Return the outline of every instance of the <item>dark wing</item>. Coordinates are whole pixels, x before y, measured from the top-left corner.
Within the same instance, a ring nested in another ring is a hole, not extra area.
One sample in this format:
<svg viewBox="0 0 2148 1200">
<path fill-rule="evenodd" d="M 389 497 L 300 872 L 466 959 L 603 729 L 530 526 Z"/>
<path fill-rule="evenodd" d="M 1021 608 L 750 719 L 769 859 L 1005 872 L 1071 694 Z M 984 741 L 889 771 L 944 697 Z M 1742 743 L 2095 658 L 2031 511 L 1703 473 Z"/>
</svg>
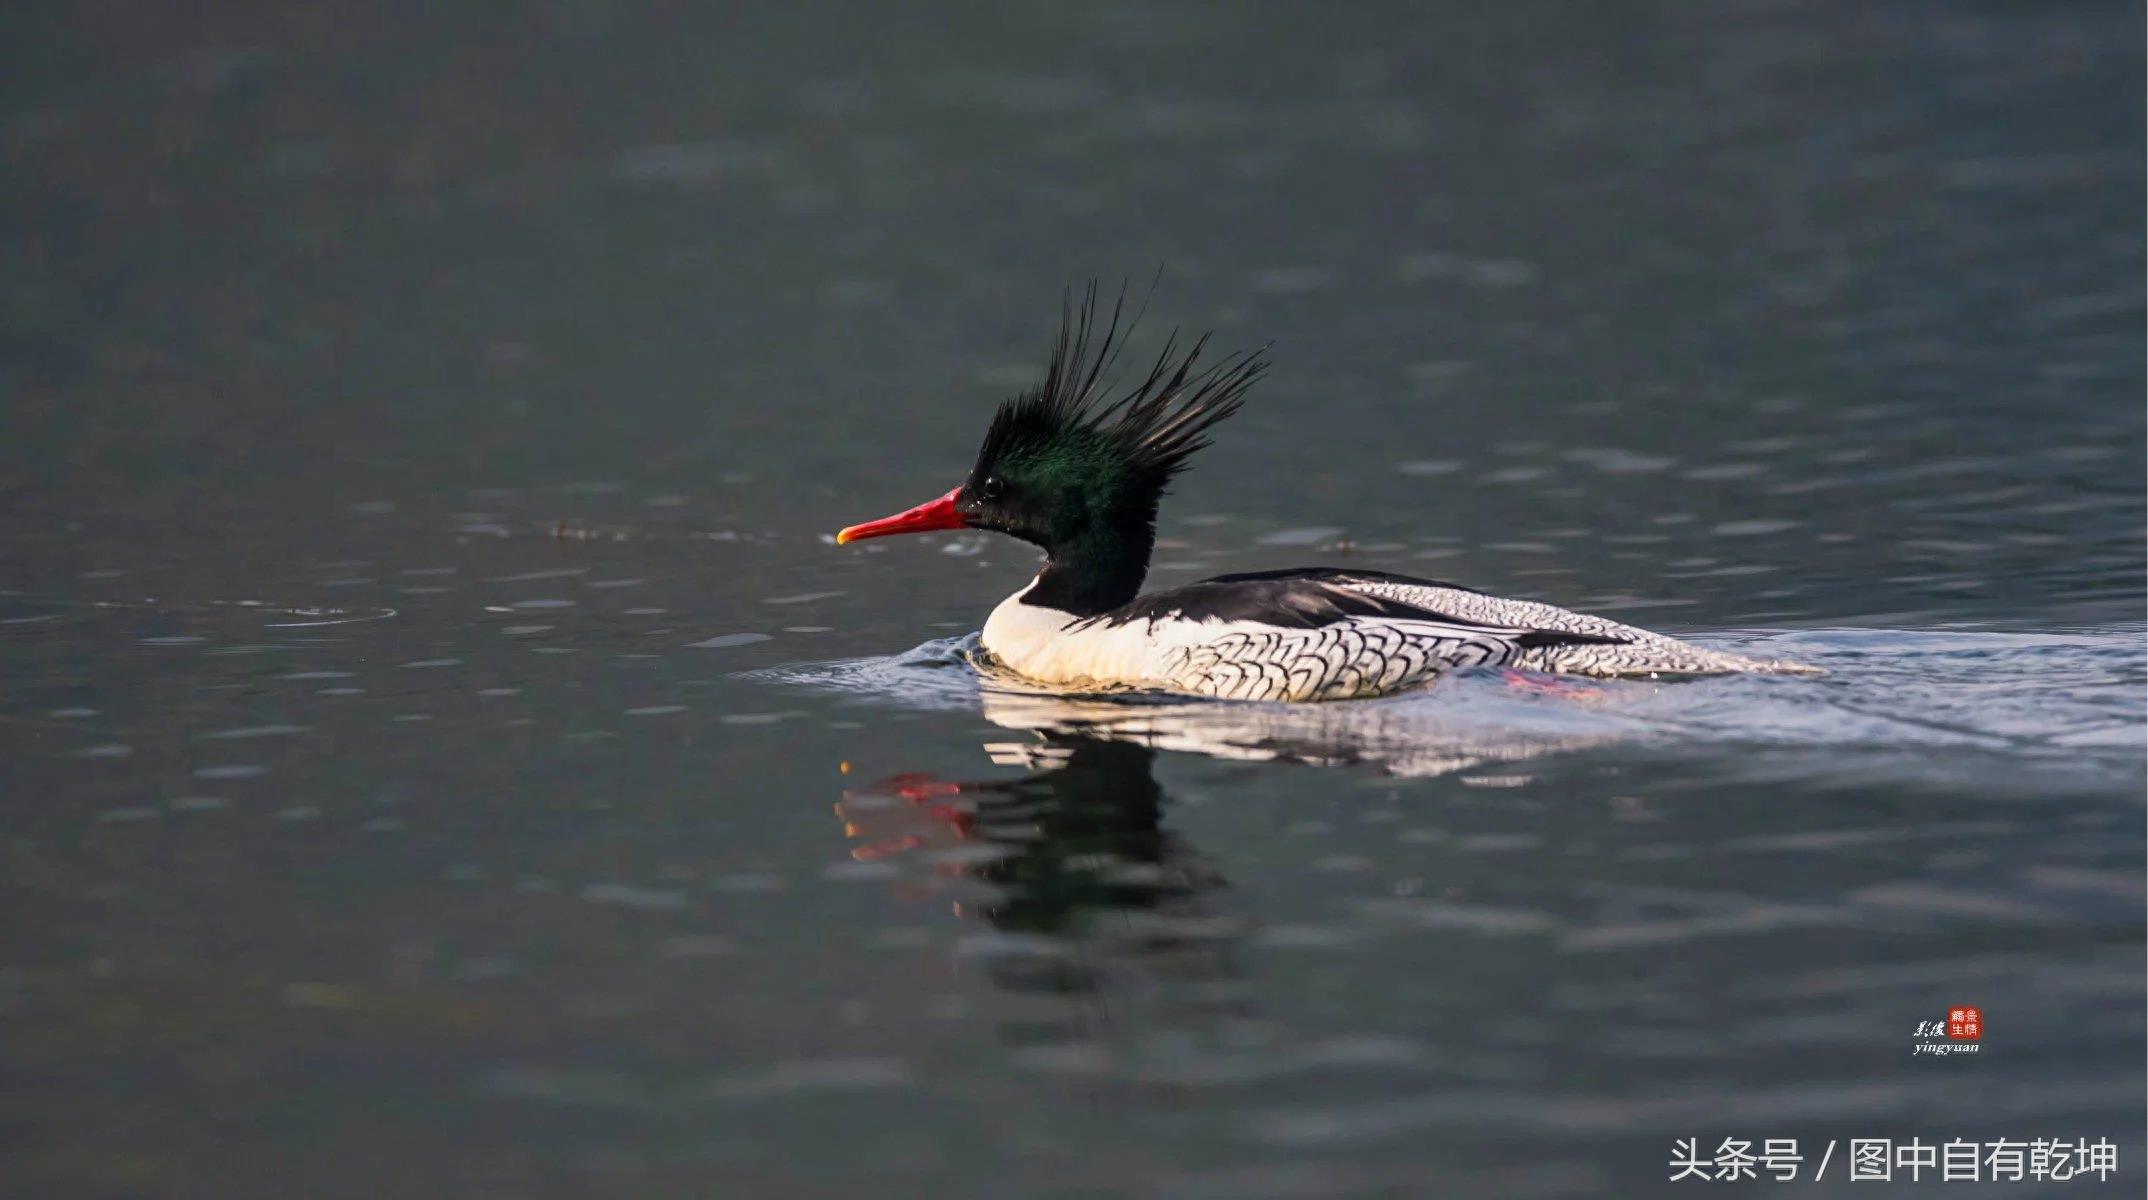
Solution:
<svg viewBox="0 0 2148 1200">
<path fill-rule="evenodd" d="M 1251 622 L 1284 629 L 1315 629 L 1357 619 L 1436 622 L 1463 630 L 1481 630 L 1528 648 L 1573 644 L 1621 643 L 1624 639 L 1596 634 L 1502 626 L 1459 617 L 1394 597 L 1343 587 L 1346 582 L 1386 583 L 1429 588 L 1455 586 L 1380 572 L 1311 568 L 1292 570 L 1228 575 L 1140 597 L 1121 607 L 1083 622 L 1111 626 L 1171 619 L 1211 622 Z"/>
<path fill-rule="evenodd" d="M 1206 584 L 1232 583 L 1254 581 L 1276 581 L 1299 580 L 1342 584 L 1353 583 L 1378 583 L 1483 593 L 1478 589 L 1451 582 L 1425 579 L 1381 571 L 1325 567 L 1308 567 L 1223 575 L 1202 582 Z"/>
</svg>

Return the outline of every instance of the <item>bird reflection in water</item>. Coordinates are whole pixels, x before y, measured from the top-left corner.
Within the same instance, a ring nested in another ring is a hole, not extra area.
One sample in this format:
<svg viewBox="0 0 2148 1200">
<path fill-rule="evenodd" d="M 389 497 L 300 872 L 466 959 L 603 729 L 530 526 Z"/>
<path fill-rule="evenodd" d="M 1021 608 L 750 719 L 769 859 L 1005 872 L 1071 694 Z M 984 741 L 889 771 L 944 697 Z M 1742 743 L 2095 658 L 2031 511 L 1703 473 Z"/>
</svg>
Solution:
<svg viewBox="0 0 2148 1200">
<path fill-rule="evenodd" d="M 1482 687 L 1464 699 L 1430 692 L 1404 698 L 1315 704 L 1236 703 L 1153 697 L 1137 699 L 1077 697 L 990 685 L 979 693 L 984 716 L 996 725 L 1045 737 L 1103 739 L 1233 761 L 1284 762 L 1323 767 L 1356 766 L 1395 776 L 1430 777 L 1618 741 L 1633 732 L 1592 710 L 1624 694 L 1605 683 L 1567 684 L 1526 673 L 1501 672 L 1521 679 L 1521 686 L 1501 684 L 1499 689 L 1535 697 L 1547 692 L 1558 697 L 1557 704 L 1514 698 Z M 1624 685 L 1645 693 L 1647 685 Z"/>
<path fill-rule="evenodd" d="M 1242 1014 L 1244 1004 L 1235 954 L 1247 931 L 1242 918 L 1214 911 L 1225 879 L 1165 823 L 1167 795 L 1152 770 L 1160 749 L 1227 759 L 1370 766 L 1397 775 L 1437 775 L 1610 741 L 1604 728 L 1464 726 L 1420 705 L 1253 705 L 1087 698 L 988 688 L 981 693 L 985 717 L 1030 739 L 986 744 L 994 762 L 1031 771 L 1020 778 L 958 782 L 912 773 L 846 792 L 838 808 L 858 861 L 907 860 L 930 863 L 945 887 L 981 889 L 980 899 L 956 903 L 955 912 L 988 922 L 994 934 L 978 941 L 994 982 L 1007 993 L 1084 998 L 1074 1028 L 1062 1016 L 1009 1027 L 1017 1040 L 1048 1041 L 1084 1036 L 1107 1005 L 1146 1001 L 1175 1016 Z"/>
<path fill-rule="evenodd" d="M 1152 773 L 1156 751 L 1140 744 L 1074 736 L 986 747 L 997 762 L 1031 767 L 1031 773 L 1015 779 L 956 782 L 913 773 L 847 792 L 837 808 L 860 861 L 915 857 L 934 863 L 942 880 L 980 887 L 981 899 L 956 903 L 955 912 L 988 922 L 994 935 L 974 941 L 997 988 L 1016 995 L 1072 998 L 1078 1003 L 1024 1014 L 1002 1025 L 1011 1042 L 1050 1043 L 1091 1036 L 1109 1018 L 1111 1004 L 1153 1003 L 1152 1020 L 1237 1013 L 1242 992 L 1232 952 L 1243 931 L 1238 921 L 1209 912 L 1207 899 L 1226 882 L 1163 823 L 1166 795 Z"/>
</svg>

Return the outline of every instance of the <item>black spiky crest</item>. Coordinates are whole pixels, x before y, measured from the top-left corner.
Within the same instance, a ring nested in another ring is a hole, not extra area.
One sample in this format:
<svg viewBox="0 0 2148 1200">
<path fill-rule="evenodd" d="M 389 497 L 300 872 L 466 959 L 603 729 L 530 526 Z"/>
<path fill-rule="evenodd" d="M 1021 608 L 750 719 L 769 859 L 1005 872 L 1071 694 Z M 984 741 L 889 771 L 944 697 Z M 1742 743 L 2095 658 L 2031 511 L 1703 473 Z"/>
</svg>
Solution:
<svg viewBox="0 0 2148 1200">
<path fill-rule="evenodd" d="M 1078 308 L 1069 295 L 1044 380 L 1037 387 L 1000 405 L 978 454 L 979 478 L 1008 458 L 1049 453 L 1085 460 L 1092 468 L 1155 496 L 1208 442 L 1207 431 L 1239 410 L 1249 389 L 1268 368 L 1262 349 L 1230 355 L 1203 368 L 1199 364 L 1210 336 L 1204 335 L 1182 352 L 1175 329 L 1145 377 L 1114 399 L 1109 398 L 1117 383 L 1110 376 L 1140 315 L 1126 321 L 1123 287 L 1099 333 L 1099 293 L 1094 280 L 1087 285 Z"/>
<path fill-rule="evenodd" d="M 1079 306 L 1068 300 L 1045 378 L 1039 386 L 999 407 L 969 478 L 955 495 L 955 507 L 969 526 L 1008 534 L 1045 549 L 1048 561 L 1022 602 L 1082 617 L 1107 611 L 1136 597 L 1153 548 L 1157 511 L 1167 483 L 1207 441 L 1206 431 L 1238 410 L 1248 389 L 1267 368 L 1258 351 L 1235 355 L 1201 368 L 1206 337 L 1181 351 L 1174 333 L 1145 377 L 1121 393 L 1111 374 L 1136 319 L 1126 321 L 1124 290 L 1100 326 L 1097 287 L 1090 283 Z"/>
</svg>

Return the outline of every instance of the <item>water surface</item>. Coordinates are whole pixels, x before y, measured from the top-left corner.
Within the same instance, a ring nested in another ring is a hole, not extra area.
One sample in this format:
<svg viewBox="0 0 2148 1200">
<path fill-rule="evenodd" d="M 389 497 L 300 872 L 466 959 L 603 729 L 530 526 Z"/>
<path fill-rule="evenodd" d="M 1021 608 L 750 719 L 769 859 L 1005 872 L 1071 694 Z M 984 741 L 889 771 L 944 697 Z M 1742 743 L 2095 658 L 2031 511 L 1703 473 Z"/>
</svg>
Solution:
<svg viewBox="0 0 2148 1200">
<path fill-rule="evenodd" d="M 2142 1164 L 2143 303 L 2140 18 L 2129 6 L 1775 5 L 1502 6 L 1498 14 L 1092 5 L 730 14 L 539 6 L 515 24 L 374 8 L 118 16 L 36 5 L 9 13 L 0 479 L 0 1156 L 36 1195 L 1573 1196 L 1654 1194 L 1676 1138 L 2113 1138 L 2135 1195 Z M 992 404 L 1037 371 L 1063 286 L 1163 270 L 1151 317 L 1275 347 L 1277 370 L 1167 503 L 1153 584 L 1323 561 L 1440 577 L 1829 668 L 1827 677 L 1523 689 L 1473 674 L 1407 698 L 1310 708 L 1046 696 L 976 675 L 964 641 L 1035 566 L 1027 548 L 969 533 L 833 547 L 829 531 L 938 494 L 959 479 Z M 1915 1026 L 1968 1003 L 1989 1025 L 1975 1057 L 1914 1057 Z"/>
</svg>

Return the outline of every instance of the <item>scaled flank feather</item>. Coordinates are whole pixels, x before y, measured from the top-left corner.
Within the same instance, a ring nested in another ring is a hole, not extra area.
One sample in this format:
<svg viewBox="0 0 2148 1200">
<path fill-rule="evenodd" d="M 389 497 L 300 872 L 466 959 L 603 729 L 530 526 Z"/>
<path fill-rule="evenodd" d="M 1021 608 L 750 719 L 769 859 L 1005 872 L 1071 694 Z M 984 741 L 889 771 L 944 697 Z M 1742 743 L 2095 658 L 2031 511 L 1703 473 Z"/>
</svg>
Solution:
<svg viewBox="0 0 2148 1200">
<path fill-rule="evenodd" d="M 1001 405 L 980 450 L 981 462 L 994 462 L 1010 450 L 1085 434 L 1117 454 L 1135 473 L 1159 487 L 1184 467 L 1188 458 L 1208 444 L 1207 431 L 1239 410 L 1248 389 L 1268 369 L 1261 350 L 1238 353 L 1201 368 L 1199 363 L 1209 337 L 1205 335 L 1181 353 L 1174 330 L 1147 376 L 1115 399 L 1106 399 L 1116 383 L 1109 375 L 1138 319 L 1121 324 L 1125 299 L 1123 289 L 1099 335 L 1097 287 L 1091 281 L 1078 308 L 1068 299 L 1044 381 L 1035 389 Z"/>
</svg>

